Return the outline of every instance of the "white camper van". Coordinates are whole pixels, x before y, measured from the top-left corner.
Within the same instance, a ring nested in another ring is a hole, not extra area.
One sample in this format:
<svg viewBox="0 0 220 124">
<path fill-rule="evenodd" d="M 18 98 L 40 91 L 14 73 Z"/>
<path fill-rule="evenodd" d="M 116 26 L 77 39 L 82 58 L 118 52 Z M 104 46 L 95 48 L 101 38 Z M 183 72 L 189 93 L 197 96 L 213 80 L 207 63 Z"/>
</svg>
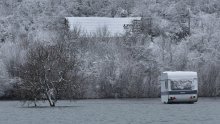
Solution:
<svg viewBox="0 0 220 124">
<path fill-rule="evenodd" d="M 198 87 L 197 76 L 197 72 L 181 71 L 168 71 L 162 73 L 160 82 L 161 84 L 161 101 L 164 103 L 192 103 L 197 102 L 198 98 Z"/>
</svg>

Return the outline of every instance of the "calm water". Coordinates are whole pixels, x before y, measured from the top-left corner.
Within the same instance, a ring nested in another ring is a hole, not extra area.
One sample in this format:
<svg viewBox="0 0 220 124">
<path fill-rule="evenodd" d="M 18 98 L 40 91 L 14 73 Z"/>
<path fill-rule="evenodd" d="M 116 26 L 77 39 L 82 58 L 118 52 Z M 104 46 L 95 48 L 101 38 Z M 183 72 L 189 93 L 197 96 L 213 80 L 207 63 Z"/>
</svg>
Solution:
<svg viewBox="0 0 220 124">
<path fill-rule="evenodd" d="M 134 99 L 112 100 L 82 100 L 70 102 L 71 101 L 60 101 L 57 103 L 57 107 L 53 108 L 48 107 L 48 103 L 37 103 L 41 106 L 36 108 L 32 107 L 28 107 L 27 105 L 22 106 L 22 103 L 18 101 L 0 101 L 0 124 L 220 124 L 220 98 L 216 99 L 200 98 L 198 102 L 194 104 L 162 104 L 159 99 Z"/>
</svg>

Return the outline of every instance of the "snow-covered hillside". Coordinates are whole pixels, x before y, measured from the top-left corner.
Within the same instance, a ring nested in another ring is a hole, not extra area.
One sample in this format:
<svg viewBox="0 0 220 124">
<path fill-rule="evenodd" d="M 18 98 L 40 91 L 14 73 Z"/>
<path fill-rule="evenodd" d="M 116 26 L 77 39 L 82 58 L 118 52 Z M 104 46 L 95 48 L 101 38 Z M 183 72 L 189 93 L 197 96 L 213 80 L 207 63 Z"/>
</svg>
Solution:
<svg viewBox="0 0 220 124">
<path fill-rule="evenodd" d="M 130 97 L 134 98 L 143 97 L 158 97 L 160 93 L 159 77 L 162 71 L 193 71 L 198 72 L 199 96 L 220 96 L 220 0 L 0 0 L 0 70 L 0 90 L 1 94 L 20 99 L 27 99 L 32 100 L 45 98 L 45 95 L 56 93 L 56 99 L 89 98 L 125 98 Z M 139 33 L 128 33 L 124 34 L 119 37 L 105 37 L 108 32 L 112 34 L 124 32 L 123 27 L 124 23 L 130 24 L 132 19 L 140 19 L 135 17 L 142 17 L 140 31 Z M 69 19 L 71 31 L 77 24 L 83 33 L 99 33 L 107 33 L 104 35 L 89 37 L 81 37 L 79 32 L 69 32 L 68 27 L 65 22 L 65 17 L 74 17 Z M 106 32 L 101 32 L 98 28 L 105 26 Z"/>
</svg>

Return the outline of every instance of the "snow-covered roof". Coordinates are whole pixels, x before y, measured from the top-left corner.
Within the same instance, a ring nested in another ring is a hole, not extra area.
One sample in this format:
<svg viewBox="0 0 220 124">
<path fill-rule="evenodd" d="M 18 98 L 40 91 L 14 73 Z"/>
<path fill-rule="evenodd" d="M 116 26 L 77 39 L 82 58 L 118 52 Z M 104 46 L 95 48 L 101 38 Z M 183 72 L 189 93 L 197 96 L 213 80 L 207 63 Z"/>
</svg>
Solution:
<svg viewBox="0 0 220 124">
<path fill-rule="evenodd" d="M 123 34 L 127 31 L 124 29 L 124 25 L 128 25 L 133 23 L 131 22 L 134 20 L 141 20 L 141 17 L 133 17 L 119 18 L 101 17 L 66 17 L 66 19 L 68 22 L 68 23 L 70 30 L 74 30 L 74 28 L 80 29 L 82 31 L 87 34 L 96 34 L 100 29 L 107 28 L 109 35 L 118 35 Z"/>
<path fill-rule="evenodd" d="M 168 75 L 168 79 L 190 79 L 197 78 L 197 72 L 187 71 L 165 71 L 167 72 L 162 72 Z"/>
</svg>

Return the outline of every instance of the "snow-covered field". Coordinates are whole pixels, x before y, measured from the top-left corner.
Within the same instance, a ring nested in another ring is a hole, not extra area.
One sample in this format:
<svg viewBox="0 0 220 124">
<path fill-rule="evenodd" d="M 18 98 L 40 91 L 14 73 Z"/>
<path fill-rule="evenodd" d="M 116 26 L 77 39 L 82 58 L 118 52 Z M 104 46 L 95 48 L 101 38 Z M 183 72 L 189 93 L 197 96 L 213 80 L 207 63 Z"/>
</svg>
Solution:
<svg viewBox="0 0 220 124">
<path fill-rule="evenodd" d="M 0 124 L 162 124 L 216 124 L 220 123 L 220 98 L 216 99 L 200 98 L 197 104 L 162 104 L 159 99 L 133 99 L 111 100 L 112 99 L 104 100 L 80 100 L 71 102 L 69 101 L 59 101 L 56 108 L 52 108 L 48 107 L 48 103 L 38 103 L 42 106 L 37 108 L 32 107 L 22 106 L 22 103 L 17 101 L 0 101 Z"/>
</svg>

